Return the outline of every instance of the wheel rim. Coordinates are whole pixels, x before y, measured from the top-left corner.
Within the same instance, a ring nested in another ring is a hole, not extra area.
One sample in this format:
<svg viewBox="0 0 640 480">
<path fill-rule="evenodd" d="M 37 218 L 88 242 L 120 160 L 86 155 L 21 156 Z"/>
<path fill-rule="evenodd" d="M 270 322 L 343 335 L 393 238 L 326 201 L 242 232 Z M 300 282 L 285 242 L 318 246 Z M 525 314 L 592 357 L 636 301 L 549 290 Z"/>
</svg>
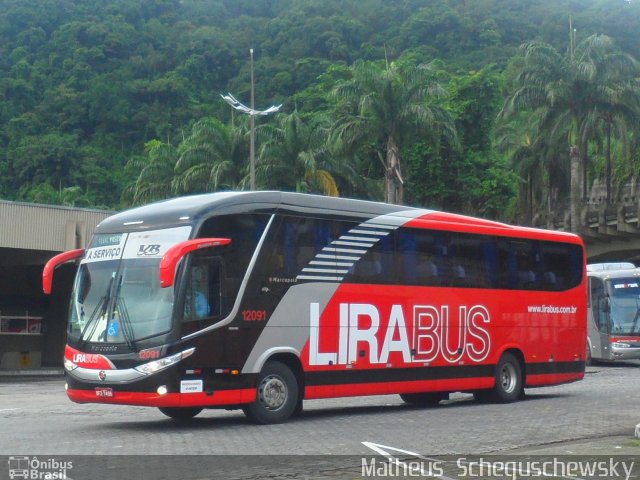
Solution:
<svg viewBox="0 0 640 480">
<path fill-rule="evenodd" d="M 500 376 L 501 383 L 503 391 L 509 394 L 514 392 L 517 386 L 518 382 L 516 369 L 514 365 L 510 363 L 506 363 L 502 368 Z"/>
<path fill-rule="evenodd" d="M 285 404 L 288 396 L 288 392 L 286 384 L 279 376 L 273 375 L 269 375 L 262 380 L 259 391 L 259 401 L 267 410 L 278 410 Z"/>
</svg>

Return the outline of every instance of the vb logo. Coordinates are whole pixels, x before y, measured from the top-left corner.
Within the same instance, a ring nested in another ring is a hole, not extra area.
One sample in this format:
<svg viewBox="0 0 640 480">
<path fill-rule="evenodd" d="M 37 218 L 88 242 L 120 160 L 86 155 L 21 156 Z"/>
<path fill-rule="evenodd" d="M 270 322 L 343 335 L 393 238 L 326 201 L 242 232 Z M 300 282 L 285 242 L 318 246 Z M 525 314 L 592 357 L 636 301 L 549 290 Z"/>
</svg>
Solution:
<svg viewBox="0 0 640 480">
<path fill-rule="evenodd" d="M 139 249 L 137 253 L 137 256 L 154 256 L 159 254 L 160 250 L 160 245 L 156 244 L 153 244 L 149 245 L 140 245 Z"/>
</svg>

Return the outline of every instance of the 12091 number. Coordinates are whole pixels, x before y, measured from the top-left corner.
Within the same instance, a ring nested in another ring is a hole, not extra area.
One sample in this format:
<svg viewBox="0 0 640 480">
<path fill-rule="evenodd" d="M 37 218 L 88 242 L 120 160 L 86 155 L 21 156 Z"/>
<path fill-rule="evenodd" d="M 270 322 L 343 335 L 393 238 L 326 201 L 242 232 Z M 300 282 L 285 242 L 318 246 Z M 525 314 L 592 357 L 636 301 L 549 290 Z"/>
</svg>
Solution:
<svg viewBox="0 0 640 480">
<path fill-rule="evenodd" d="M 242 310 L 243 321 L 265 321 L 267 317 L 266 310 Z"/>
</svg>

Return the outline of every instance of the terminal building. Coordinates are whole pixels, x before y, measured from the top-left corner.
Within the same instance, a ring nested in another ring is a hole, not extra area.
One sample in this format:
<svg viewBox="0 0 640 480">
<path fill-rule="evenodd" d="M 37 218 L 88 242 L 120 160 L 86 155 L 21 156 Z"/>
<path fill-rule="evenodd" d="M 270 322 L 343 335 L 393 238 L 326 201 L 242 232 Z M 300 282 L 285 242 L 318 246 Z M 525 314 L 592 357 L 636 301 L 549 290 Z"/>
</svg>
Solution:
<svg viewBox="0 0 640 480">
<path fill-rule="evenodd" d="M 113 212 L 56 206 L 0 201 L 0 371 L 37 369 L 43 367 L 61 367 L 64 349 L 67 313 L 74 275 L 77 267 L 73 262 L 60 266 L 55 273 L 54 289 L 51 296 L 44 295 L 42 288 L 42 273 L 45 263 L 56 254 L 76 248 L 84 248 L 97 225 Z"/>
</svg>

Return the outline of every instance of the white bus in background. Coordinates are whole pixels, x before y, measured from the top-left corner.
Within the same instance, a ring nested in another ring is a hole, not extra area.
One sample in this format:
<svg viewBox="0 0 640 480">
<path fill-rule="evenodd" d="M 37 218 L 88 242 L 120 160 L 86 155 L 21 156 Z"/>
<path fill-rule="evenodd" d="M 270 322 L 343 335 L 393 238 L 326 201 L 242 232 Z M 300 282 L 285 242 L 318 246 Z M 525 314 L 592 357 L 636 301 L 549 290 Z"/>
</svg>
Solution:
<svg viewBox="0 0 640 480">
<path fill-rule="evenodd" d="M 588 272 L 602 271 L 615 270 L 632 269 L 636 268 L 634 264 L 630 262 L 608 262 L 606 263 L 602 263 L 588 264 L 587 267 Z"/>
<path fill-rule="evenodd" d="M 587 350 L 587 358 L 591 360 L 607 361 L 640 359 L 640 270 L 632 263 L 624 262 L 604 263 L 587 265 L 587 272 L 589 284 L 588 333 Z"/>
</svg>

